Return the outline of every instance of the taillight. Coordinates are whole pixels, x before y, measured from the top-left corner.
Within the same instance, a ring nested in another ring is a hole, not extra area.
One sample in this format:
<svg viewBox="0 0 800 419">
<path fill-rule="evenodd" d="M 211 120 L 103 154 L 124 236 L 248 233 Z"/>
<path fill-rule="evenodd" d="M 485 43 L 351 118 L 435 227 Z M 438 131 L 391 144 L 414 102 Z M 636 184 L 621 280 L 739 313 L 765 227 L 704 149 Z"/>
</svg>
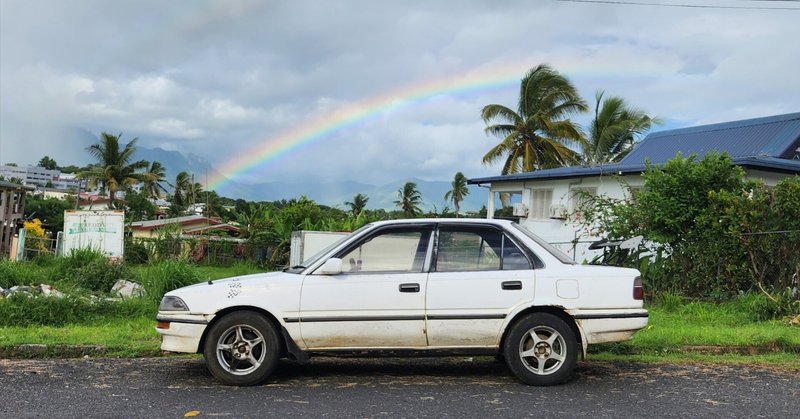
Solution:
<svg viewBox="0 0 800 419">
<path fill-rule="evenodd" d="M 636 300 L 643 300 L 644 298 L 644 294 L 641 277 L 637 276 L 634 280 L 633 289 L 633 299 Z"/>
</svg>

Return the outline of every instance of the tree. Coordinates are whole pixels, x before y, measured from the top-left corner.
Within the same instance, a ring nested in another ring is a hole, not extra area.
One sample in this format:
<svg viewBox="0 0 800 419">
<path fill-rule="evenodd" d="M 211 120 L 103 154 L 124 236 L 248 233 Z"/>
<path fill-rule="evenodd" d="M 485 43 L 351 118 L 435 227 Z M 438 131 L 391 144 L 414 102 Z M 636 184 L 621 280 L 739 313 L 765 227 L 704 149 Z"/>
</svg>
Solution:
<svg viewBox="0 0 800 419">
<path fill-rule="evenodd" d="M 99 185 L 103 191 L 108 191 L 110 204 L 114 205 L 117 191 L 128 188 L 133 185 L 139 183 L 144 179 L 143 174 L 136 171 L 148 168 L 148 162 L 143 160 L 131 162 L 134 154 L 137 138 L 132 139 L 121 150 L 119 142 L 121 134 L 116 136 L 103 132 L 101 136 L 100 143 L 89 146 L 87 150 L 95 159 L 97 164 L 78 174 L 80 178 L 87 179 L 89 188 L 94 188 Z"/>
<path fill-rule="evenodd" d="M 454 179 L 451 183 L 452 189 L 446 193 L 444 197 L 446 201 L 449 201 L 453 203 L 455 208 L 456 217 L 458 217 L 460 209 L 460 204 L 469 193 L 467 185 L 467 178 L 460 172 L 456 172 Z"/>
<path fill-rule="evenodd" d="M 48 156 L 44 156 L 38 163 L 37 165 L 38 167 L 42 167 L 49 170 L 54 170 L 58 169 L 58 167 L 56 161 Z"/>
<path fill-rule="evenodd" d="M 202 183 L 194 182 L 195 183 L 189 182 L 184 192 L 186 200 L 192 205 L 202 201 L 203 189 Z"/>
<path fill-rule="evenodd" d="M 166 181 L 166 175 L 164 166 L 159 161 L 153 161 L 150 165 L 148 169 L 144 174 L 143 186 L 142 190 L 147 197 L 157 199 L 161 197 L 162 192 L 166 193 L 167 191 L 165 187 L 161 183 Z"/>
<path fill-rule="evenodd" d="M 358 217 L 365 209 L 367 203 L 369 199 L 365 194 L 359 193 L 354 197 L 352 202 L 346 202 L 344 203 L 350 207 L 350 211 L 353 217 Z"/>
<path fill-rule="evenodd" d="M 393 202 L 403 211 L 405 217 L 410 218 L 416 217 L 422 211 L 419 207 L 422 201 L 421 195 L 417 188 L 416 182 L 407 182 L 403 187 L 398 190 L 398 200 Z"/>
<path fill-rule="evenodd" d="M 596 165 L 619 161 L 631 151 L 635 143 L 641 135 L 648 131 L 654 123 L 659 124 L 660 120 L 650 117 L 641 110 L 630 107 L 622 98 L 613 96 L 603 100 L 604 92 L 599 90 L 596 94 L 595 115 L 589 126 L 589 137 L 583 148 L 583 160 L 585 164 Z"/>
<path fill-rule="evenodd" d="M 154 218 L 157 210 L 154 204 L 147 199 L 148 197 L 146 191 L 143 190 L 137 193 L 133 192 L 126 194 L 126 205 L 127 209 L 125 214 L 129 221 L 144 221 Z"/>
<path fill-rule="evenodd" d="M 188 205 L 188 201 L 186 197 L 186 190 L 189 189 L 192 182 L 190 175 L 187 172 L 183 171 L 176 175 L 175 183 L 171 185 L 174 189 L 173 194 L 172 203 L 177 206 L 184 207 Z"/>
<path fill-rule="evenodd" d="M 583 141 L 582 131 L 578 125 L 566 118 L 570 115 L 588 111 L 588 106 L 579 95 L 576 88 L 563 76 L 546 65 L 540 65 L 528 72 L 521 81 L 518 107 L 517 112 L 503 105 L 489 104 L 482 109 L 481 117 L 488 124 L 498 120 L 499 123 L 487 126 L 485 133 L 502 138 L 501 142 L 484 155 L 482 161 L 484 165 L 490 165 L 501 159 L 505 159 L 502 170 L 502 175 L 563 166 L 573 164 L 579 160 L 579 155 L 570 146 L 580 145 Z"/>
</svg>

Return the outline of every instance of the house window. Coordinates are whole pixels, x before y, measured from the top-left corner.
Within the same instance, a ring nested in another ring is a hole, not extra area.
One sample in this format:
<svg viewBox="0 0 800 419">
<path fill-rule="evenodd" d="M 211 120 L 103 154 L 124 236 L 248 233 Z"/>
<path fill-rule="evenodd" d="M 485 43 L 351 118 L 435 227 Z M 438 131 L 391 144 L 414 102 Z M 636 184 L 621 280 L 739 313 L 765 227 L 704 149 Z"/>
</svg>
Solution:
<svg viewBox="0 0 800 419">
<path fill-rule="evenodd" d="M 592 198 L 597 196 L 597 187 L 582 187 L 580 188 L 572 188 L 570 196 L 570 210 L 573 212 L 577 211 Z"/>
<path fill-rule="evenodd" d="M 549 218 L 549 210 L 552 203 L 552 197 L 553 193 L 552 189 L 531 190 L 531 207 L 529 211 L 529 217 L 536 219 L 545 219 Z"/>
</svg>

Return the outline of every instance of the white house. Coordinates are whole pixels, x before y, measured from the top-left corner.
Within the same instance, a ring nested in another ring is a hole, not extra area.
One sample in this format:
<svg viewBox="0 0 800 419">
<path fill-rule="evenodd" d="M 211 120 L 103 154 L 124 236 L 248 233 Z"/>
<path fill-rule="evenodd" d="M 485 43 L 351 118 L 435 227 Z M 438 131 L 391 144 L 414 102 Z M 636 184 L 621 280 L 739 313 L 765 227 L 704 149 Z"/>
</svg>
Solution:
<svg viewBox="0 0 800 419">
<path fill-rule="evenodd" d="M 496 199 L 499 193 L 512 193 L 516 217 L 543 238 L 566 252 L 579 262 L 593 257 L 595 253 L 587 249 L 590 243 L 599 239 L 590 235 L 573 219 L 567 215 L 573 213 L 581 196 L 577 191 L 594 195 L 601 194 L 616 198 L 625 198 L 629 188 L 634 191 L 643 186 L 643 174 L 647 160 L 653 164 L 664 164 L 679 152 L 686 156 L 697 154 L 702 156 L 711 151 L 726 152 L 731 155 L 735 164 L 743 167 L 748 177 L 761 179 L 768 185 L 774 185 L 784 177 L 800 174 L 800 113 L 789 114 L 650 133 L 635 149 L 619 162 L 600 166 L 556 168 L 510 175 L 471 179 L 467 183 L 488 186 L 490 190 L 487 208 L 489 218 L 493 218 Z"/>
</svg>

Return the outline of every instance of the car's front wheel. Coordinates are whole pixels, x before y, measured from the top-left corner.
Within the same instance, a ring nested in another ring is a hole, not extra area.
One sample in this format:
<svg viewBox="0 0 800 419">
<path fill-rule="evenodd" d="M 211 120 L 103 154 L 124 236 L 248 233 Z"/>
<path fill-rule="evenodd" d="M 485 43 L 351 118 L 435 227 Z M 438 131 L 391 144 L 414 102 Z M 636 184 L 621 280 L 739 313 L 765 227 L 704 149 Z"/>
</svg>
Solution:
<svg viewBox="0 0 800 419">
<path fill-rule="evenodd" d="M 507 365 L 516 376 L 526 384 L 544 386 L 563 383 L 571 377 L 577 360 L 578 342 L 572 329 L 565 321 L 554 315 L 546 313 L 532 313 L 522 318 L 512 326 L 504 342 L 503 352 Z"/>
<path fill-rule="evenodd" d="M 275 369 L 280 356 L 280 340 L 274 325 L 262 315 L 254 312 L 246 311 L 238 311 L 226 315 L 212 326 L 205 341 L 204 354 L 209 370 L 215 378 L 228 385 L 248 386 L 258 384 L 264 381 Z"/>
</svg>

